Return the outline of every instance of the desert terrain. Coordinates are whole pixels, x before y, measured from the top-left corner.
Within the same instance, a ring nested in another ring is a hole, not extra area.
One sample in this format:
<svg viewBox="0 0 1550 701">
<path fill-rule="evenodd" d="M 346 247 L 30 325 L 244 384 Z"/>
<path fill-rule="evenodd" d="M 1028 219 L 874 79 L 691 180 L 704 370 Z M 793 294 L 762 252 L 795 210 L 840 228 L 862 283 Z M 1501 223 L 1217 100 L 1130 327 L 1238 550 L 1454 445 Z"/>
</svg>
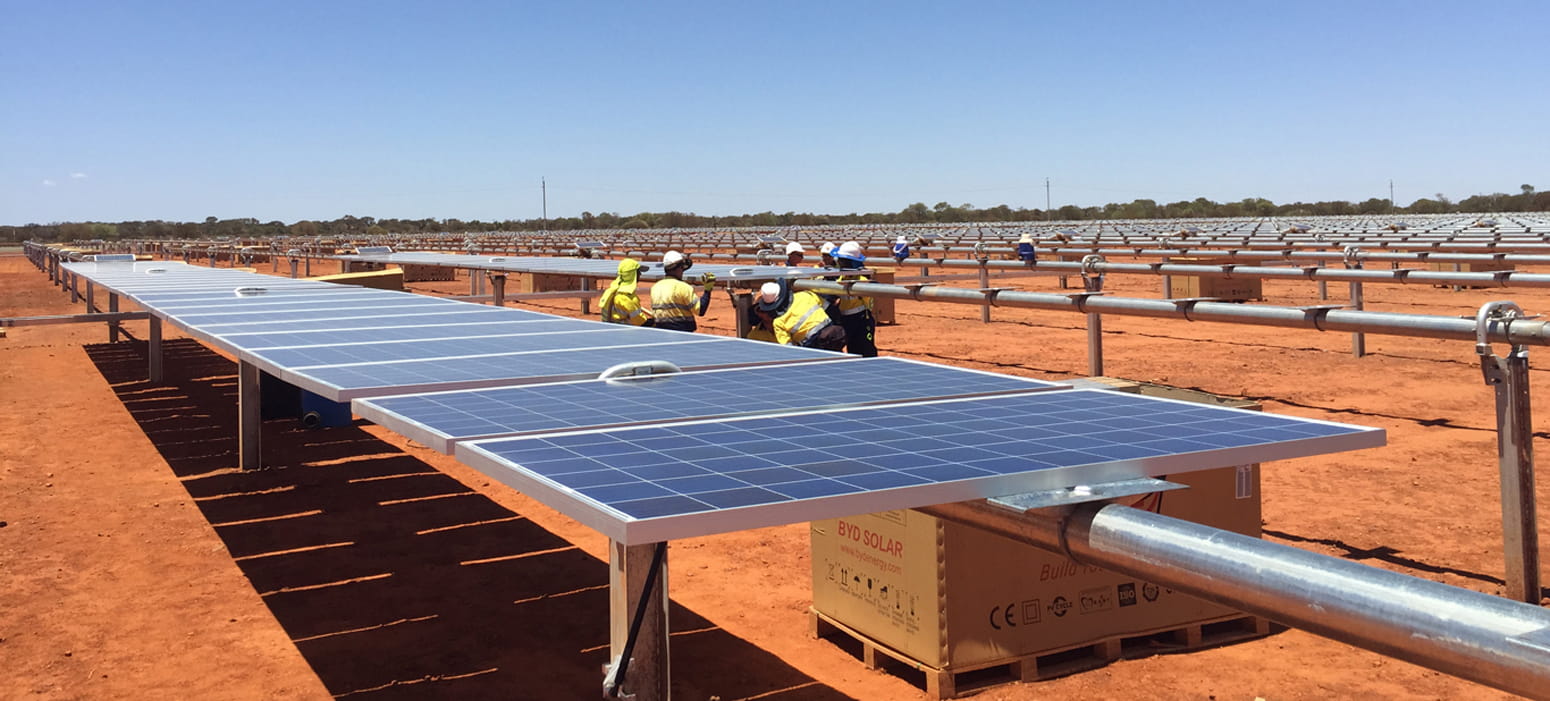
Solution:
<svg viewBox="0 0 1550 701">
<path fill-rule="evenodd" d="M 0 698 L 11 699 L 597 699 L 608 642 L 606 539 L 456 461 L 368 423 L 309 432 L 286 420 L 265 424 L 265 470 L 237 471 L 235 363 L 169 329 L 166 383 L 147 383 L 143 342 L 108 343 L 100 324 L 11 328 L 0 345 Z M 1266 464 L 1261 472 L 1266 539 L 1480 592 L 1503 591 L 1493 400 L 1470 342 L 1368 335 L 1366 358 L 1353 358 L 1350 334 L 1105 316 L 1106 374 L 1253 400 L 1269 412 L 1380 427 L 1389 435 L 1384 448 Z M 674 698 L 685 699 L 925 699 L 920 677 L 867 670 L 846 646 L 809 637 L 809 527 L 796 524 L 671 543 Z M 978 699 L 1491 699 L 1502 693 L 1294 629 L 1256 640 L 1194 651 L 1126 659 L 1081 674 L 981 690 Z M 998 308 L 984 325 L 977 306 L 900 302 L 897 324 L 878 329 L 881 354 L 1044 379 L 1083 378 L 1087 361 L 1085 322 L 1079 314 Z M 1511 298 L 1533 314 L 1550 308 L 1550 290 L 1472 290 L 1368 284 L 1366 308 L 1403 313 L 1470 316 L 1485 301 Z M 83 311 L 19 254 L 0 255 L 0 318 Z M 1313 283 L 1266 282 L 1269 304 L 1319 304 Z M 1110 276 L 1107 289 L 1121 296 L 1158 296 L 1157 278 Z M 731 334 L 733 311 L 718 292 L 701 332 Z M 1053 292 L 1054 277 L 1011 277 L 995 284 Z M 575 300 L 557 300 L 523 307 L 577 316 Z M 418 286 L 427 294 L 466 294 L 461 281 Z M 1544 368 L 1531 370 L 1534 396 L 1550 391 Z M 1542 410 L 1535 417 L 1537 449 L 1546 435 Z M 129 322 L 128 333 L 143 341 L 146 322 Z M 1343 302 L 1345 285 L 1329 285 L 1333 303 Z"/>
</svg>

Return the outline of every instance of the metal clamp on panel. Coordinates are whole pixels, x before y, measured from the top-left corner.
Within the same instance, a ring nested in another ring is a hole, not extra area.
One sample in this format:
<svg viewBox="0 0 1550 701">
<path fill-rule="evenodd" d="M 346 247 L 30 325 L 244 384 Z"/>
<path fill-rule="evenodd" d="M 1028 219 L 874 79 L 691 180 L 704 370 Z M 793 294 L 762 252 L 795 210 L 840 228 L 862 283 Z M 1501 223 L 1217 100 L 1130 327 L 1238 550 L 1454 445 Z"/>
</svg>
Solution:
<svg viewBox="0 0 1550 701">
<path fill-rule="evenodd" d="M 979 288 L 978 291 L 986 296 L 987 303 L 991 306 L 995 306 L 996 297 L 1002 292 L 1015 289 L 1010 287 L 989 287 L 987 288 Z"/>
<path fill-rule="evenodd" d="M 249 297 L 267 294 L 268 289 L 263 287 L 238 287 L 233 290 L 236 297 Z"/>
<path fill-rule="evenodd" d="M 606 369 L 599 374 L 597 380 L 609 380 L 629 377 L 646 376 L 660 374 L 670 374 L 682 372 L 678 366 L 668 361 L 655 360 L 651 361 L 634 361 L 617 364 Z"/>
<path fill-rule="evenodd" d="M 925 288 L 939 285 L 935 282 L 924 282 L 922 283 L 915 283 L 900 285 L 910 291 L 911 300 L 920 301 L 920 291 Z"/>
</svg>

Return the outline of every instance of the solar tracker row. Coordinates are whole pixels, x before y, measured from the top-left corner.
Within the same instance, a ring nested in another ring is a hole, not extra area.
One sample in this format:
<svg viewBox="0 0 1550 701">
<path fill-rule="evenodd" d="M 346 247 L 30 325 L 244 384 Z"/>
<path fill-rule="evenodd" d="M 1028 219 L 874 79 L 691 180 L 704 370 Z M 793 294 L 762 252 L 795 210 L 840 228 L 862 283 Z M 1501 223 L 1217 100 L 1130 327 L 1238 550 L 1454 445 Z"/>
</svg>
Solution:
<svg viewBox="0 0 1550 701">
<path fill-rule="evenodd" d="M 1059 384 L 893 358 L 874 358 L 633 377 L 364 399 L 353 402 L 356 414 L 442 452 L 450 453 L 454 442 L 504 435 L 663 422 L 909 400 L 1047 390 L 1063 387 Z"/>
<path fill-rule="evenodd" d="M 455 268 L 512 272 L 587 276 L 599 278 L 614 277 L 619 261 L 560 257 L 467 255 L 421 252 L 400 252 L 387 254 L 335 256 L 342 260 L 374 263 L 430 265 Z M 799 267 L 756 265 L 743 265 L 697 262 L 686 272 L 685 279 L 696 280 L 708 272 L 725 281 L 761 281 L 814 276 L 815 270 L 810 267 Z M 657 280 L 666 277 L 660 264 L 647 261 L 648 268 L 639 274 L 642 280 Z"/>
</svg>

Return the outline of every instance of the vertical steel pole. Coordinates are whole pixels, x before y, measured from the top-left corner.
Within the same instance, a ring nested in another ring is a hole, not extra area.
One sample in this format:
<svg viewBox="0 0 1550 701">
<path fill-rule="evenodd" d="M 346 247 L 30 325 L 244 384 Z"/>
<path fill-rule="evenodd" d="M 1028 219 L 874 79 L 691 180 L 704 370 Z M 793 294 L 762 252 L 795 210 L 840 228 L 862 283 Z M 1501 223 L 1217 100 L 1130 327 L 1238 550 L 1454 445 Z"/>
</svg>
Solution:
<svg viewBox="0 0 1550 701">
<path fill-rule="evenodd" d="M 108 323 L 108 343 L 114 343 L 118 342 L 120 326 L 119 322 L 115 320 Z M 108 310 L 111 314 L 119 311 L 119 296 L 115 293 L 109 293 Z"/>
<path fill-rule="evenodd" d="M 595 289 L 593 285 L 593 279 L 585 276 L 578 276 L 580 290 L 589 291 Z M 582 316 L 588 316 L 591 314 L 590 309 L 591 297 L 581 297 L 579 308 Z"/>
<path fill-rule="evenodd" d="M 1089 375 L 1095 377 L 1104 375 L 1102 335 L 1102 318 L 1100 313 L 1087 313 L 1087 320 Z"/>
<path fill-rule="evenodd" d="M 619 697 L 633 696 L 636 701 L 664 701 L 669 698 L 670 675 L 667 576 L 667 563 L 664 555 L 655 583 L 648 595 L 644 596 L 648 576 L 657 544 L 629 546 L 610 540 L 610 656 L 615 670 L 622 661 L 630 630 L 638 609 L 644 608 L 642 620 L 630 656 Z"/>
<path fill-rule="evenodd" d="M 1532 416 L 1528 370 L 1528 348 L 1514 344 L 1505 358 L 1495 355 L 1486 341 L 1486 331 L 1493 320 L 1508 323 L 1522 311 L 1513 303 L 1493 302 L 1483 306 L 1477 316 L 1477 352 L 1480 356 L 1485 383 L 1494 388 L 1498 433 L 1499 472 L 1505 564 L 1505 588 L 1509 598 L 1537 605 L 1541 597 L 1536 495 L 1532 448 Z"/>
<path fill-rule="evenodd" d="M 149 319 L 148 341 L 147 345 L 148 355 L 148 379 L 156 385 L 164 380 L 162 338 L 162 324 L 160 318 L 152 315 Z"/>
<path fill-rule="evenodd" d="M 253 470 L 261 467 L 261 455 L 260 440 L 261 436 L 260 371 L 258 367 L 246 361 L 239 361 L 238 377 L 239 447 L 239 467 L 243 470 Z"/>
<path fill-rule="evenodd" d="M 739 338 L 747 338 L 752 329 L 749 319 L 749 311 L 752 304 L 753 294 L 731 294 L 736 320 L 736 333 Z"/>
<path fill-rule="evenodd" d="M 85 306 L 87 313 L 96 313 L 97 309 L 95 306 L 95 284 L 89 279 L 86 284 L 85 302 Z"/>
<path fill-rule="evenodd" d="M 80 280 L 78 273 L 71 272 L 69 273 L 70 281 L 69 285 L 71 297 L 71 303 L 74 304 L 80 302 L 80 294 L 79 290 Z"/>
<path fill-rule="evenodd" d="M 1363 288 L 1361 282 L 1351 282 L 1350 287 L 1350 304 L 1352 309 L 1360 311 L 1364 308 Z M 1360 358 L 1365 356 L 1365 333 L 1357 331 L 1352 333 L 1352 353 L 1354 357 Z M 1359 262 L 1356 267 L 1360 267 Z"/>
<path fill-rule="evenodd" d="M 490 273 L 490 279 L 494 306 L 500 307 L 504 306 L 505 285 L 507 276 L 502 273 Z"/>
<path fill-rule="evenodd" d="M 989 280 L 989 275 L 987 263 L 987 259 L 980 257 L 979 282 L 981 289 L 987 289 L 990 287 Z M 987 303 L 981 307 L 981 311 L 982 323 L 988 324 L 991 320 L 991 313 L 990 309 L 991 305 Z"/>
<path fill-rule="evenodd" d="M 1322 301 L 1328 300 L 1328 286 L 1327 281 L 1321 278 L 1317 283 L 1319 298 Z M 1321 259 L 1316 266 L 1320 268 L 1325 267 L 1325 262 Z"/>
</svg>

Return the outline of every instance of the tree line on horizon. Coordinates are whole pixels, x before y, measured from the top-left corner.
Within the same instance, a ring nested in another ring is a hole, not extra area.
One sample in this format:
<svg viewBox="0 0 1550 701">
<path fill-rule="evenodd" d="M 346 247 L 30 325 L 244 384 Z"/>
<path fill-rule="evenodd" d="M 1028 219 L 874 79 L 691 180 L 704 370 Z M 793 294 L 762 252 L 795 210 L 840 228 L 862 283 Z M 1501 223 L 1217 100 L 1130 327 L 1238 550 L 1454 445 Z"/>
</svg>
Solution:
<svg viewBox="0 0 1550 701">
<path fill-rule="evenodd" d="M 1067 205 L 1049 210 L 1012 208 L 1004 204 L 986 208 L 940 202 L 930 207 L 919 201 L 892 213 L 813 214 L 796 212 L 709 216 L 673 211 L 622 215 L 610 212 L 544 219 L 490 221 L 449 219 L 384 219 L 346 215 L 330 221 L 303 220 L 288 224 L 278 220 L 263 222 L 255 218 L 220 219 L 208 216 L 203 222 L 144 221 L 100 222 L 63 222 L 14 226 L 0 225 L 0 241 L 63 241 L 159 238 L 273 238 L 281 236 L 355 237 L 394 234 L 456 233 L 498 231 L 558 231 L 598 229 L 720 228 L 885 224 L 972 223 L 1147 219 L 1203 219 L 1208 218 L 1428 214 L 1463 212 L 1513 212 L 1550 211 L 1550 192 L 1540 192 L 1525 183 L 1517 194 L 1498 193 L 1472 196 L 1455 202 L 1440 193 L 1431 198 L 1421 198 L 1404 207 L 1393 207 L 1388 199 L 1373 198 L 1357 203 L 1342 200 L 1277 204 L 1263 197 L 1219 204 L 1204 197 L 1162 204 L 1150 199 L 1086 207 Z"/>
</svg>

